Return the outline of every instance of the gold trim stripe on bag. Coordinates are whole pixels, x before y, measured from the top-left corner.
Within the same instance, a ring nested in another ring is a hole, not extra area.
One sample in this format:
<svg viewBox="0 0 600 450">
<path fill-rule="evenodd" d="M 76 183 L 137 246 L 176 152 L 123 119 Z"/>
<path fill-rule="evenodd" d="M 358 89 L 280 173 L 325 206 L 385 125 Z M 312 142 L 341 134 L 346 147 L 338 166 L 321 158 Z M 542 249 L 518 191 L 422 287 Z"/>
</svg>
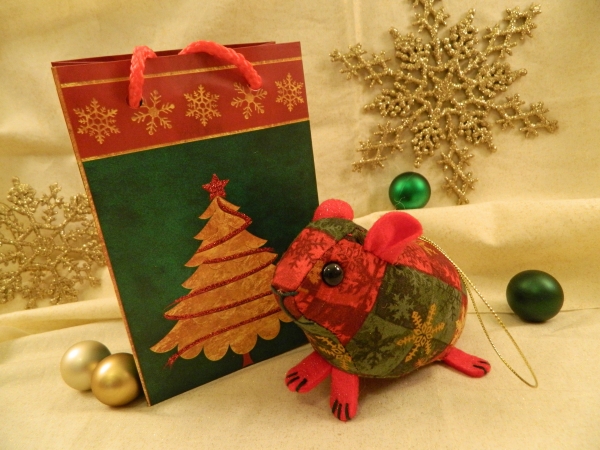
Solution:
<svg viewBox="0 0 600 450">
<path fill-rule="evenodd" d="M 148 74 L 144 75 L 146 79 L 153 78 L 158 78 L 172 76 L 176 76 L 217 71 L 224 70 L 235 69 L 236 65 L 224 65 L 218 66 L 167 72 L 165 72 L 154 74 Z M 79 82 L 60 83 L 60 87 L 63 89 L 67 88 L 91 85 L 104 84 L 129 81 L 129 77 L 120 77 L 117 78 L 94 80 Z M 252 62 L 254 66 L 298 61 L 302 61 L 302 57 L 293 57 L 287 58 Z"/>
<path fill-rule="evenodd" d="M 258 127 L 245 129 L 217 134 L 210 135 L 177 141 L 166 144 L 162 143 L 156 145 L 128 150 L 99 156 L 81 157 L 77 154 L 82 163 L 95 160 L 105 159 L 111 157 L 115 157 L 128 154 L 146 151 L 164 147 L 184 144 L 204 140 L 234 135 L 282 126 L 305 122 L 309 122 L 308 118 L 296 120 L 276 123 Z"/>
</svg>

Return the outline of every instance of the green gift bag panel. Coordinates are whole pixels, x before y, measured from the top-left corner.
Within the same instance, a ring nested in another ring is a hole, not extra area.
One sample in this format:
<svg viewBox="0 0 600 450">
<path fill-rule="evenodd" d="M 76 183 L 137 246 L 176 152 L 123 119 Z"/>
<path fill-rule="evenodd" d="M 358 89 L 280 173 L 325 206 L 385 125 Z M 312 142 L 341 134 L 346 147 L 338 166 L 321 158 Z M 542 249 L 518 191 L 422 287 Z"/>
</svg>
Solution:
<svg viewBox="0 0 600 450">
<path fill-rule="evenodd" d="M 295 237 L 310 220 L 318 202 L 309 121 L 295 123 L 82 162 L 108 253 L 121 304 L 149 403 L 153 404 L 237 370 L 248 364 L 266 359 L 303 344 L 306 338 L 280 311 L 269 290 L 270 277 L 276 261 Z"/>
</svg>

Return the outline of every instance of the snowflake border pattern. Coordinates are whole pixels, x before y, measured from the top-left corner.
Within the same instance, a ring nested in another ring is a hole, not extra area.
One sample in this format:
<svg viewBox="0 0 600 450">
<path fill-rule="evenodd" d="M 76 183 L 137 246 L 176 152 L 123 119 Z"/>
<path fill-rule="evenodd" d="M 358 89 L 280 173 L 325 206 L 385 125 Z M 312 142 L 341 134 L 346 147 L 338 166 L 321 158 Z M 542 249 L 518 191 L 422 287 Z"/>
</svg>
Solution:
<svg viewBox="0 0 600 450">
<path fill-rule="evenodd" d="M 234 90 L 241 96 L 233 98 L 231 105 L 237 108 L 242 107 L 243 117 L 248 120 L 254 111 L 260 114 L 264 114 L 265 110 L 263 104 L 256 100 L 262 100 L 267 96 L 267 91 L 263 90 L 264 89 L 253 90 L 249 87 L 245 87 L 238 83 L 234 83 Z"/>
<path fill-rule="evenodd" d="M 186 117 L 191 117 L 200 121 L 203 126 L 207 126 L 208 121 L 217 117 L 222 117 L 218 109 L 217 100 L 221 97 L 217 94 L 214 94 L 206 90 L 203 85 L 199 85 L 197 89 L 191 93 L 184 93 L 188 109 L 186 112 Z"/>
<path fill-rule="evenodd" d="M 286 77 L 280 81 L 275 81 L 278 96 L 276 99 L 276 103 L 283 103 L 287 108 L 290 113 L 293 109 L 297 104 L 304 103 L 303 95 L 302 97 L 304 83 L 295 81 L 289 72 Z"/>
<path fill-rule="evenodd" d="M 77 134 L 87 134 L 95 139 L 99 144 L 103 144 L 104 140 L 112 134 L 121 133 L 116 124 L 117 109 L 109 109 L 100 105 L 96 99 L 92 98 L 91 103 L 83 108 L 74 108 L 73 110 L 78 117 L 78 122 L 80 125 L 77 130 Z"/>
<path fill-rule="evenodd" d="M 492 152 L 496 150 L 491 130 L 493 122 L 488 118 L 493 111 L 500 117 L 494 122 L 504 130 L 521 123 L 519 130 L 527 137 L 536 137 L 540 128 L 553 133 L 557 128 L 557 122 L 546 117 L 547 110 L 541 102 L 531 104 L 527 110 L 518 94 L 494 101 L 518 79 L 527 73 L 525 69 L 513 70 L 504 60 L 521 39 L 531 36 L 536 24 L 532 21 L 541 11 L 539 5 L 533 5 L 522 12 L 519 8 L 507 9 L 505 18 L 493 27 L 488 27 L 482 38 L 488 42 L 480 48 L 477 28 L 473 24 L 475 12 L 471 9 L 463 19 L 449 29 L 446 37 L 442 38 L 438 36 L 440 30 L 447 25 L 446 20 L 449 16 L 442 7 L 434 6 L 439 0 L 411 0 L 415 8 L 420 7 L 413 23 L 420 33 L 428 34 L 428 41 L 412 33 L 402 35 L 393 27 L 390 31 L 394 44 L 396 68 L 390 66 L 391 59 L 383 51 L 370 57 L 360 44 L 350 46 L 346 54 L 334 49 L 330 60 L 344 64 L 341 70 L 348 79 L 361 77 L 371 87 L 388 81 L 392 87 L 383 86 L 372 102 L 365 106 L 366 111 L 376 110 L 388 120 L 374 132 L 375 140 L 360 141 L 358 150 L 362 155 L 361 159 L 353 164 L 353 170 L 359 172 L 364 166 L 381 167 L 390 154 L 402 150 L 406 142 L 400 138 L 406 132 L 411 133 L 415 167 L 419 167 L 425 158 L 434 155 L 444 141 L 449 145 L 438 162 L 450 175 L 445 177 L 444 189 L 455 196 L 459 205 L 469 203 L 467 196 L 477 180 L 467 168 L 473 155 L 468 146 L 463 147 L 458 139 L 465 141 L 467 145 L 484 145 Z"/>
<path fill-rule="evenodd" d="M 140 111 L 136 112 L 131 118 L 135 123 L 145 123 L 147 119 L 146 130 L 149 135 L 153 135 L 157 130 L 159 125 L 166 129 L 171 129 L 172 127 L 171 121 L 166 117 L 162 117 L 161 114 L 168 114 L 172 112 L 175 107 L 175 105 L 171 103 L 165 103 L 159 106 L 161 102 L 161 96 L 157 90 L 153 90 L 150 95 L 150 99 L 148 102 L 144 101 L 140 107 Z"/>
</svg>

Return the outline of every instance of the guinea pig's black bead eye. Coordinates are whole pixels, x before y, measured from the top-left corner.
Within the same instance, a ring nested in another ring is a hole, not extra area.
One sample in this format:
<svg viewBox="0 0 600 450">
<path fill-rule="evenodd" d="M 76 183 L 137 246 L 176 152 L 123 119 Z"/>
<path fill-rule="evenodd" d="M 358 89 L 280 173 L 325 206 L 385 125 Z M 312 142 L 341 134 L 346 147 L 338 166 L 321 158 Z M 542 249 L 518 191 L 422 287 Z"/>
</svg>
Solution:
<svg viewBox="0 0 600 450">
<path fill-rule="evenodd" d="M 342 267 L 336 263 L 332 262 L 325 265 L 322 271 L 321 276 L 323 280 L 327 285 L 332 286 L 336 286 L 340 284 L 343 280 L 344 274 Z"/>
</svg>

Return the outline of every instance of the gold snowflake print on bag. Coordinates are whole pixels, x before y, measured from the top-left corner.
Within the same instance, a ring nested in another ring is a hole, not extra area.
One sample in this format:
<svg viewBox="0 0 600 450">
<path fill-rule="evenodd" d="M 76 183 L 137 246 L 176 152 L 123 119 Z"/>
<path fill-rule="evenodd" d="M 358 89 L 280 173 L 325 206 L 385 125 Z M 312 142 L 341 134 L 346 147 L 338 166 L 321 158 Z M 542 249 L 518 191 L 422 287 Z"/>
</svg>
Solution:
<svg viewBox="0 0 600 450">
<path fill-rule="evenodd" d="M 276 84 L 278 97 L 276 99 L 276 103 L 283 103 L 287 108 L 291 112 L 296 105 L 304 102 L 302 95 L 304 83 L 298 82 L 293 79 L 289 72 L 284 80 L 274 82 Z"/>
<path fill-rule="evenodd" d="M 184 94 L 187 104 L 188 109 L 186 113 L 186 117 L 191 117 L 200 121 L 203 126 L 207 125 L 209 120 L 218 117 L 222 117 L 218 109 L 217 102 L 219 98 L 219 94 L 214 94 L 206 90 L 203 85 L 201 85 L 193 92 Z"/>
<path fill-rule="evenodd" d="M 146 123 L 146 129 L 149 135 L 153 135 L 157 130 L 159 125 L 166 129 L 171 129 L 172 125 L 170 119 L 163 116 L 170 113 L 175 109 L 175 105 L 171 103 L 165 103 L 161 105 L 161 96 L 157 90 L 155 90 L 150 94 L 150 98 L 148 102 L 144 100 L 140 107 L 140 111 L 136 112 L 131 118 L 135 123 Z"/>
<path fill-rule="evenodd" d="M 74 108 L 74 112 L 78 117 L 78 122 L 80 125 L 77 130 L 77 134 L 87 134 L 95 139 L 99 144 L 103 144 L 105 138 L 113 134 L 121 133 L 116 124 L 117 109 L 108 109 L 100 104 L 94 97 L 90 104 L 82 109 L 80 108 Z"/>
<path fill-rule="evenodd" d="M 254 111 L 260 114 L 264 114 L 264 105 L 258 100 L 263 100 L 268 93 L 262 89 L 253 90 L 249 87 L 244 87 L 238 83 L 234 83 L 234 89 L 240 95 L 232 100 L 231 105 L 237 108 L 242 106 L 242 111 L 245 119 L 248 119 Z"/>
<path fill-rule="evenodd" d="M 527 36 L 531 37 L 535 26 L 534 17 L 541 12 L 539 6 L 534 5 L 523 11 L 518 8 L 508 9 L 505 17 L 500 23 L 488 28 L 481 43 L 474 25 L 475 10 L 470 10 L 462 20 L 450 28 L 446 37 L 439 37 L 439 30 L 445 26 L 448 17 L 443 8 L 434 6 L 440 0 L 413 0 L 413 6 L 421 9 L 415 15 L 418 32 L 429 35 L 427 40 L 412 33 L 403 35 L 396 29 L 390 30 L 395 50 L 395 66 L 388 65 L 392 60 L 383 51 L 370 57 L 360 44 L 350 46 L 348 52 L 332 51 L 331 60 L 345 65 L 341 70 L 348 78 L 364 76 L 364 81 L 371 87 L 378 84 L 383 86 L 371 103 L 365 106 L 366 111 L 376 110 L 387 119 L 374 133 L 375 139 L 360 142 L 361 159 L 353 164 L 353 170 L 359 172 L 366 166 L 383 167 L 383 163 L 394 151 L 402 151 L 407 141 L 401 138 L 405 134 L 412 136 L 410 143 L 414 153 L 414 166 L 419 167 L 424 160 L 433 155 L 446 142 L 445 150 L 440 150 L 441 158 L 438 162 L 449 175 L 445 179 L 444 188 L 455 196 L 458 204 L 468 203 L 467 194 L 477 180 L 467 168 L 473 155 L 469 148 L 474 145 L 484 145 L 492 152 L 496 150 L 491 130 L 494 122 L 504 130 L 520 123 L 519 130 L 529 137 L 537 136 L 539 128 L 552 132 L 557 129 L 557 122 L 546 117 L 547 110 L 541 102 L 532 104 L 527 108 L 518 94 L 500 97 L 516 80 L 526 74 L 526 69 L 514 70 L 503 60 L 512 54 L 512 48 Z"/>
</svg>

